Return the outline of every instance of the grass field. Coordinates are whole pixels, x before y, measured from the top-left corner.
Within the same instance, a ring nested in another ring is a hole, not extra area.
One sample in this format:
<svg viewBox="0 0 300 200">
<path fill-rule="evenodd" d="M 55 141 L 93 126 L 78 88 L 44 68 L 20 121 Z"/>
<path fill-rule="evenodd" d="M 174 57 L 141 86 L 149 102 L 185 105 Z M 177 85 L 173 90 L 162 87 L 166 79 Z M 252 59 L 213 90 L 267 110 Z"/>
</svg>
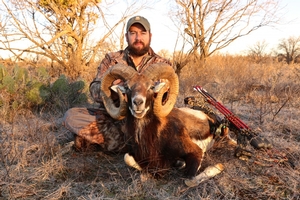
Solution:
<svg viewBox="0 0 300 200">
<path fill-rule="evenodd" d="M 190 188 L 184 185 L 183 171 L 172 169 L 161 179 L 149 179 L 141 182 L 140 173 L 126 166 L 123 160 L 123 155 L 110 155 L 99 152 L 76 152 L 73 148 L 72 134 L 61 125 L 62 114 L 36 113 L 27 109 L 22 109 L 16 112 L 11 122 L 7 122 L 4 118 L 0 118 L 0 199 L 166 199 L 294 199 L 300 199 L 300 125 L 299 121 L 300 111 L 300 66 L 295 65 L 289 66 L 279 63 L 253 64 L 241 59 L 231 60 L 216 58 L 209 61 L 205 67 L 198 71 L 191 66 L 183 70 L 180 76 L 180 94 L 178 98 L 177 106 L 183 106 L 183 97 L 194 95 L 197 99 L 202 97 L 193 90 L 192 85 L 201 85 L 211 94 L 262 136 L 266 138 L 273 144 L 273 148 L 268 150 L 254 150 L 250 145 L 248 149 L 254 152 L 253 158 L 247 161 L 237 159 L 234 155 L 235 148 L 221 139 L 206 155 L 200 171 L 207 166 L 221 162 L 225 165 L 225 170 L 220 174 L 196 187 Z"/>
</svg>

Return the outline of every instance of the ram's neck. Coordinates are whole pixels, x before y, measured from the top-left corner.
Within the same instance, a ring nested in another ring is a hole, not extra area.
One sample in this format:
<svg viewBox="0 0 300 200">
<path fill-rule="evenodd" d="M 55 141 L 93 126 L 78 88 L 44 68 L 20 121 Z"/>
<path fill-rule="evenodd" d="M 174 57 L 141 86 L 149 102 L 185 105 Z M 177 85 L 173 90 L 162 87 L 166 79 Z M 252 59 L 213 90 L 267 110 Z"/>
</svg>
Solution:
<svg viewBox="0 0 300 200">
<path fill-rule="evenodd" d="M 140 144 L 142 142 L 145 132 L 149 129 L 149 125 L 151 121 L 150 119 L 144 118 L 140 119 L 134 118 L 135 119 L 133 124 L 134 128 L 133 132 L 131 133 L 134 133 L 134 138 L 136 143 Z"/>
<path fill-rule="evenodd" d="M 147 142 L 147 140 L 151 143 L 157 136 L 157 131 L 161 124 L 158 118 L 153 115 L 147 115 L 143 118 L 139 119 L 134 117 L 132 115 L 128 116 L 127 117 L 127 128 L 128 132 L 138 145 L 144 142 Z"/>
</svg>

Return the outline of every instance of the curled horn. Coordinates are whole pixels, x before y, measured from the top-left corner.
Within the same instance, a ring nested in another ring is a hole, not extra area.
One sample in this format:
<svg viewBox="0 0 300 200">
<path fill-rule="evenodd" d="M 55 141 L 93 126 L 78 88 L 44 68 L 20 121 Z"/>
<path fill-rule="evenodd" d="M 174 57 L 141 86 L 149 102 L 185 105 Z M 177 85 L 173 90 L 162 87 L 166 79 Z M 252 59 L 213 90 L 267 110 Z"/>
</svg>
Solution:
<svg viewBox="0 0 300 200">
<path fill-rule="evenodd" d="M 153 108 L 154 114 L 159 117 L 164 117 L 168 115 L 171 111 L 175 105 L 179 89 L 179 84 L 178 77 L 173 68 L 169 65 L 165 63 L 156 63 L 158 64 L 153 64 L 146 68 L 143 74 L 147 77 L 155 81 L 155 80 L 162 79 L 166 79 L 168 80 L 170 84 L 170 88 L 169 88 L 167 101 L 163 104 L 163 96 L 166 91 L 163 87 L 158 93 L 154 101 Z"/>
<path fill-rule="evenodd" d="M 107 70 L 104 74 L 101 82 L 100 93 L 101 96 L 105 107 L 110 116 L 115 119 L 120 120 L 124 118 L 126 114 L 127 108 L 127 103 L 122 93 L 118 87 L 118 93 L 120 102 L 120 106 L 119 107 L 115 106 L 115 105 L 111 97 L 111 92 L 110 88 L 112 85 L 113 81 L 117 79 L 121 79 L 124 81 L 130 79 L 133 75 L 137 73 L 138 72 L 131 67 L 123 64 L 116 64 Z"/>
</svg>

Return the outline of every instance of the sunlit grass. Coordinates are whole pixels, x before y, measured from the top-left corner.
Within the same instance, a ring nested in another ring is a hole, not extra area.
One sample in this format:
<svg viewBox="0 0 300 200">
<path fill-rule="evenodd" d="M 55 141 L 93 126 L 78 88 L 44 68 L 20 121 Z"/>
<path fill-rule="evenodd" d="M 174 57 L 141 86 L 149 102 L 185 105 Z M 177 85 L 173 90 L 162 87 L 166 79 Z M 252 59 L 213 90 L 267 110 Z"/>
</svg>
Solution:
<svg viewBox="0 0 300 200">
<path fill-rule="evenodd" d="M 297 199 L 300 195 L 300 170 L 299 166 L 300 154 L 300 130 L 299 126 L 300 102 L 300 65 L 289 66 L 281 63 L 268 62 L 263 64 L 254 64 L 242 57 L 228 57 L 216 56 L 209 59 L 204 67 L 197 69 L 197 63 L 190 64 L 183 70 L 180 77 L 180 94 L 178 98 L 177 106 L 183 106 L 183 98 L 191 95 L 201 99 L 201 95 L 193 91 L 192 85 L 201 85 L 212 95 L 231 110 L 251 127 L 269 140 L 274 146 L 273 152 L 279 151 L 287 156 L 290 162 L 279 163 L 273 162 L 268 162 L 269 166 L 262 166 L 252 160 L 248 161 L 237 160 L 234 156 L 234 148 L 220 142 L 210 151 L 206 154 L 201 171 L 207 166 L 221 161 L 225 167 L 224 172 L 194 188 L 189 188 L 184 185 L 184 178 L 181 171 L 172 170 L 164 177 L 158 180 L 150 179 L 144 182 L 141 181 L 139 172 L 127 167 L 123 161 L 123 155 L 107 155 L 101 152 L 76 152 L 72 147 L 72 134 L 61 125 L 61 112 L 46 113 L 42 112 L 38 113 L 25 108 L 13 114 L 13 120 L 9 122 L 0 116 L 0 199 Z M 261 151 L 256 151 L 256 155 L 266 155 Z"/>
</svg>

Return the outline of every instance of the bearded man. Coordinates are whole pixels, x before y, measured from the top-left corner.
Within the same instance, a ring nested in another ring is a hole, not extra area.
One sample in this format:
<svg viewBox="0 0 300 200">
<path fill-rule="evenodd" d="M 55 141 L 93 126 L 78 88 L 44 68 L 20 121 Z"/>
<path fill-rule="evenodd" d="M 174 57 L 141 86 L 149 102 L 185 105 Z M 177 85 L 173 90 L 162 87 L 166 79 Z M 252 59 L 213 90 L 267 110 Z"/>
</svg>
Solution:
<svg viewBox="0 0 300 200">
<path fill-rule="evenodd" d="M 150 28 L 150 24 L 147 19 L 141 16 L 133 16 L 127 23 L 125 36 L 128 46 L 123 50 L 107 53 L 97 69 L 97 75 L 90 85 L 90 93 L 95 102 L 97 102 L 99 106 L 96 108 L 70 108 L 65 114 L 63 120 L 64 120 L 63 125 L 75 135 L 75 148 L 78 150 L 84 150 L 88 149 L 92 146 L 98 146 L 101 150 L 109 152 L 120 152 L 125 151 L 126 141 L 124 141 L 124 132 L 122 131 L 125 119 L 120 121 L 117 121 L 113 119 L 107 114 L 102 102 L 100 94 L 100 86 L 102 77 L 106 70 L 117 64 L 123 64 L 134 68 L 136 71 L 141 72 L 150 65 L 156 63 L 163 63 L 172 64 L 166 59 L 161 57 L 155 53 L 150 46 L 152 34 Z M 117 79 L 113 83 L 114 85 L 119 84 L 123 84 L 122 80 Z M 118 95 L 114 92 L 116 104 L 118 103 Z"/>
</svg>

